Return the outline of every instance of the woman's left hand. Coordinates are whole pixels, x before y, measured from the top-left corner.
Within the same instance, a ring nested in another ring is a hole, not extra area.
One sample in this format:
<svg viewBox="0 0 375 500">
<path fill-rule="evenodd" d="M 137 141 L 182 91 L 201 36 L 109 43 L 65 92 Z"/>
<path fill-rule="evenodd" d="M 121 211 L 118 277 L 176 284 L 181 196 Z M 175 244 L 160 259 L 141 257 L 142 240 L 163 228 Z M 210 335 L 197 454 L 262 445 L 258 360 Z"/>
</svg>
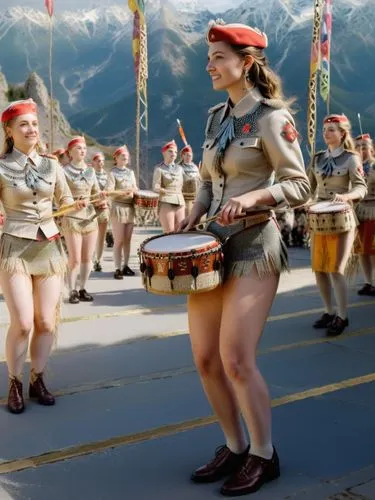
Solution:
<svg viewBox="0 0 375 500">
<path fill-rule="evenodd" d="M 343 203 L 345 203 L 349 201 L 349 198 L 347 194 L 336 194 L 333 199 L 334 202 Z"/>
<path fill-rule="evenodd" d="M 244 206 L 241 197 L 234 197 L 229 199 L 222 209 L 218 216 L 217 222 L 222 225 L 228 225 L 233 223 L 235 218 L 243 214 L 244 210 Z"/>
<path fill-rule="evenodd" d="M 80 200 L 76 200 L 75 205 L 77 210 L 80 210 L 86 207 L 87 207 L 87 202 L 88 201 L 84 200 L 78 199 Z"/>
<path fill-rule="evenodd" d="M 103 190 L 104 191 L 100 191 L 99 196 L 99 197 L 101 200 L 105 200 L 107 196 L 107 192 Z"/>
</svg>

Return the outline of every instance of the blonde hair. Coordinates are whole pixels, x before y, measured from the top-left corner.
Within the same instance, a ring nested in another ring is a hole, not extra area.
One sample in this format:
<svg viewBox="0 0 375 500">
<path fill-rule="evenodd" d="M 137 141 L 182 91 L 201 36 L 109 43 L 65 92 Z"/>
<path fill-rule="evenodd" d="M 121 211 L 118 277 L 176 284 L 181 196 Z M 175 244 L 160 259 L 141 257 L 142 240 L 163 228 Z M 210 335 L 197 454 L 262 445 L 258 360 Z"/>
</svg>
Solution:
<svg viewBox="0 0 375 500">
<path fill-rule="evenodd" d="M 253 59 L 253 63 L 247 72 L 246 77 L 247 81 L 256 87 L 265 99 L 271 99 L 280 101 L 288 110 L 295 101 L 295 98 L 288 99 L 284 96 L 281 78 L 273 71 L 269 65 L 268 59 L 265 54 L 263 49 L 251 46 L 246 46 L 244 47 L 231 45 L 232 50 L 241 58 L 243 59 L 247 56 L 251 56 Z"/>
<path fill-rule="evenodd" d="M 3 130 L 4 136 L 4 140 L 3 147 L 1 152 L 1 156 L 3 156 L 9 154 L 13 151 L 14 145 L 14 141 L 12 137 L 8 136 L 7 128 L 11 126 L 15 118 L 12 118 L 14 119 L 2 123 Z M 35 149 L 38 154 L 42 154 L 43 152 L 43 147 L 40 141 L 40 139 L 36 145 L 35 144 Z"/>
<path fill-rule="evenodd" d="M 340 131 L 343 133 L 343 137 L 341 143 L 341 144 L 344 149 L 356 154 L 358 154 L 355 147 L 355 142 L 352 136 L 352 131 L 351 124 L 349 120 L 348 120 L 344 122 L 337 122 L 335 123 Z M 323 124 L 325 121 L 327 117 L 325 117 Z"/>
</svg>

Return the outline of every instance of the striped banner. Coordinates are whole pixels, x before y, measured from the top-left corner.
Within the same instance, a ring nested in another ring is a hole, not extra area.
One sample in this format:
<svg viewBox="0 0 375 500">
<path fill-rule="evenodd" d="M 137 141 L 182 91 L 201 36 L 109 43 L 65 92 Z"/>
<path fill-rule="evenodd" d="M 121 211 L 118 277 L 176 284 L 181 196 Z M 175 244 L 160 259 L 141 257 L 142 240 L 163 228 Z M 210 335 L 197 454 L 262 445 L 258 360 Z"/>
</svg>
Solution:
<svg viewBox="0 0 375 500">
<path fill-rule="evenodd" d="M 50 17 L 52 17 L 54 12 L 54 0 L 45 0 L 45 6 Z"/>
<path fill-rule="evenodd" d="M 321 42 L 320 46 L 321 60 L 320 87 L 320 92 L 321 96 L 325 102 L 329 103 L 330 85 L 330 55 L 331 47 L 332 25 L 332 0 L 324 0 L 323 9 L 323 15 L 321 33 Z"/>
</svg>

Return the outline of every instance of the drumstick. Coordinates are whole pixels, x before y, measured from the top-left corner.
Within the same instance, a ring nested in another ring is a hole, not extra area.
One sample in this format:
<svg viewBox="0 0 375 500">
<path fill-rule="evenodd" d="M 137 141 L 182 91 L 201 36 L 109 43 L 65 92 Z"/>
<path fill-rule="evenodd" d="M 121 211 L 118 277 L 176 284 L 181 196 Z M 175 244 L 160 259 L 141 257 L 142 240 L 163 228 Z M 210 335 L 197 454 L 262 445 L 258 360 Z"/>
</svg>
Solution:
<svg viewBox="0 0 375 500">
<path fill-rule="evenodd" d="M 178 119 L 177 118 L 178 129 L 182 140 L 185 146 L 189 145 L 188 144 L 185 133 L 180 120 Z"/>
<path fill-rule="evenodd" d="M 260 206 L 255 209 L 250 210 L 252 211 L 242 213 L 241 215 L 235 216 L 233 222 L 230 224 L 233 224 L 245 218 L 247 218 L 257 214 L 259 212 L 269 211 L 273 209 L 275 207 L 264 206 Z M 220 214 L 215 215 L 215 216 L 208 218 L 202 222 L 197 224 L 198 225 L 193 226 L 193 229 L 199 229 L 204 226 L 208 223 L 216 221 L 219 218 Z"/>
</svg>

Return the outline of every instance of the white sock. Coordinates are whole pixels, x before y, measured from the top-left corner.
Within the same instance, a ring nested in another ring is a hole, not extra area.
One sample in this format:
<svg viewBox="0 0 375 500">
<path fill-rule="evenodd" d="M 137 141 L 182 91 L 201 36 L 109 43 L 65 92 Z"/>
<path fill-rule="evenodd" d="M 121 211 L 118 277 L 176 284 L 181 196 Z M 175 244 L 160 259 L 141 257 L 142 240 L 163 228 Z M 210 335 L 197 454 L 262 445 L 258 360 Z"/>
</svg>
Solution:
<svg viewBox="0 0 375 500">
<path fill-rule="evenodd" d="M 236 454 L 241 454 L 247 449 L 248 445 L 248 444 L 244 436 L 243 437 L 243 438 L 239 440 L 237 439 L 231 439 L 227 438 L 226 443 L 227 447 L 231 450 L 230 451 Z"/>
<path fill-rule="evenodd" d="M 260 446 L 256 446 L 252 444 L 251 445 L 249 454 L 257 456 L 268 460 L 272 458 L 274 451 L 272 443 L 267 443 L 266 445 Z"/>
<path fill-rule="evenodd" d="M 85 263 L 81 263 L 80 270 L 80 289 L 82 290 L 86 288 L 86 284 L 89 278 L 91 271 L 92 267 L 92 263 L 91 262 L 87 262 Z"/>
</svg>

